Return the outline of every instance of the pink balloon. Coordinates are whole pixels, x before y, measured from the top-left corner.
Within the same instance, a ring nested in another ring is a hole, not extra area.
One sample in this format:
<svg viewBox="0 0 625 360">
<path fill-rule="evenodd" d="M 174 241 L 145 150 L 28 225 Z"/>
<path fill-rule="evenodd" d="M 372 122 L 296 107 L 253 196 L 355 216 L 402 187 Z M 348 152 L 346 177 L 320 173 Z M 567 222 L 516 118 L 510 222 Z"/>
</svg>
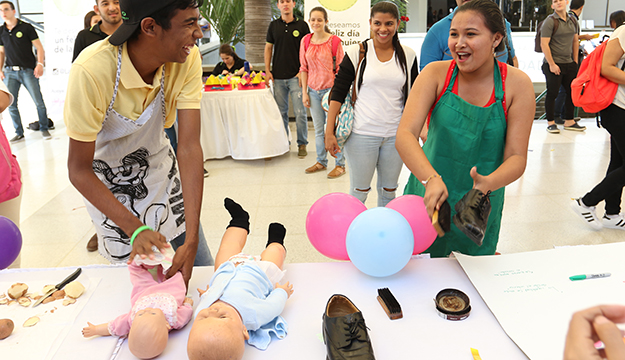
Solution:
<svg viewBox="0 0 625 360">
<path fill-rule="evenodd" d="M 437 234 L 427 213 L 422 197 L 415 195 L 404 195 L 394 199 L 387 204 L 386 207 L 395 210 L 404 216 L 410 225 L 413 232 L 414 240 L 414 244 L 413 255 L 419 254 L 427 249 L 435 241 Z"/>
<path fill-rule="evenodd" d="M 351 223 L 358 215 L 366 210 L 366 206 L 356 198 L 346 193 L 330 193 L 317 200 L 311 207 L 307 215 L 306 222 L 306 231 L 311 244 L 322 254 L 330 258 L 337 260 L 350 260 L 346 248 L 346 239 L 347 231 Z"/>
</svg>

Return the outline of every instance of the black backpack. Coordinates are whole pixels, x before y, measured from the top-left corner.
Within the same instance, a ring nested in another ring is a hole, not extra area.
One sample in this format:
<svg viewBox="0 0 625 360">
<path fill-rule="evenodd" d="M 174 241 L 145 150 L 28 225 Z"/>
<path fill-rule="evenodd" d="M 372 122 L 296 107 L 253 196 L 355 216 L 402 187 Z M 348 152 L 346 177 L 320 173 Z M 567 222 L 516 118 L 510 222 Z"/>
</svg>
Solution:
<svg viewBox="0 0 625 360">
<path fill-rule="evenodd" d="M 559 26 L 559 21 L 555 21 L 557 20 L 554 16 L 555 13 L 552 13 L 543 20 L 542 21 L 538 23 L 536 31 L 535 44 L 535 52 L 540 53 L 542 53 L 541 38 L 541 32 L 543 23 L 550 18 L 552 18 L 554 22 L 553 32 L 552 33 L 552 37 L 556 32 Z M 577 29 L 577 21 L 571 14 L 567 13 L 567 16 L 572 19 Z"/>
<path fill-rule="evenodd" d="M 30 123 L 29 122 L 28 129 L 35 131 L 39 131 L 40 129 L 40 125 L 38 121 Z M 52 120 L 48 118 L 48 129 L 52 130 L 53 129 L 55 128 Z"/>
</svg>

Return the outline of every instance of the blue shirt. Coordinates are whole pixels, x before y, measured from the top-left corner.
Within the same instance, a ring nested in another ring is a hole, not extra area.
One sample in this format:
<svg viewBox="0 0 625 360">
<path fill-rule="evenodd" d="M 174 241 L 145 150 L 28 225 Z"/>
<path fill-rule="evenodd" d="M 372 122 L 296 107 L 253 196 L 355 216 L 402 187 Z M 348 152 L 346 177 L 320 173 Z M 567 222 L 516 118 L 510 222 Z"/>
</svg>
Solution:
<svg viewBox="0 0 625 360">
<path fill-rule="evenodd" d="M 222 300 L 237 309 L 250 336 L 248 343 L 262 350 L 266 349 L 271 341 L 271 334 L 279 339 L 284 338 L 287 332 L 287 325 L 285 320 L 279 315 L 282 311 L 288 298 L 286 291 L 280 288 L 275 289 L 266 274 L 256 265 L 252 263 L 243 263 L 236 266 L 230 260 L 220 266 L 213 276 L 209 284 L 209 290 L 201 296 L 200 301 L 194 313 L 194 318 L 202 310 L 207 308 L 218 300 Z"/>
<path fill-rule="evenodd" d="M 420 65 L 420 72 L 428 63 L 435 61 L 448 60 L 452 59 L 451 53 L 448 47 L 448 40 L 451 23 L 451 21 L 457 9 L 456 7 L 453 12 L 433 25 L 427 33 L 421 48 Z M 515 57 L 515 52 L 511 38 L 511 24 L 505 19 L 506 30 L 506 34 L 510 48 L 510 52 L 513 58 Z M 506 63 L 509 56 L 507 50 L 497 53 L 497 60 Z"/>
</svg>

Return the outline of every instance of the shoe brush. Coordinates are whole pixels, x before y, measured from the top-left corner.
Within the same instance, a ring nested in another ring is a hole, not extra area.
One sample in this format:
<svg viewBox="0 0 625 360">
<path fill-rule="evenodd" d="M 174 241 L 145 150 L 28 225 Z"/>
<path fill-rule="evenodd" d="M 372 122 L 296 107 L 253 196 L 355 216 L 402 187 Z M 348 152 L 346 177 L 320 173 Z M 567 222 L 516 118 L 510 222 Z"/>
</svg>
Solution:
<svg viewBox="0 0 625 360">
<path fill-rule="evenodd" d="M 402 318 L 403 314 L 400 305 L 394 296 L 388 288 L 382 288 L 378 290 L 378 294 L 377 298 L 379 302 L 389 318 L 389 319 L 393 320 Z"/>
<path fill-rule="evenodd" d="M 439 210 L 435 210 L 432 217 L 432 223 L 439 237 L 445 236 L 445 233 L 450 231 L 451 221 L 451 209 L 449 203 L 445 200 L 441 206 Z"/>
</svg>

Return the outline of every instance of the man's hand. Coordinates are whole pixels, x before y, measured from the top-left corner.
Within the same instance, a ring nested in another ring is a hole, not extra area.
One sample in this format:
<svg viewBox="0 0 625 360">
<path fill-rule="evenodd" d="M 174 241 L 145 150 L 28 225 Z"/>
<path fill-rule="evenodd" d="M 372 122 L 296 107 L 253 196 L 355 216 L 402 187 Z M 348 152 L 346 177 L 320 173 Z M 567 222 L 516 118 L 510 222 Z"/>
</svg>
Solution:
<svg viewBox="0 0 625 360">
<path fill-rule="evenodd" d="M 614 323 L 625 323 L 625 306 L 619 305 L 602 305 L 576 312 L 571 319 L 566 339 L 566 343 L 564 353 L 564 360 L 600 360 L 606 358 L 610 360 L 625 359 L 625 346 L 622 333 Z M 597 350 L 594 345 L 597 340 L 601 340 L 605 346 L 605 350 Z"/>
<path fill-rule="evenodd" d="M 551 64 L 549 64 L 549 66 L 550 72 L 551 72 L 556 75 L 560 75 L 561 72 L 559 67 L 558 65 L 554 63 L 553 65 Z"/>
<path fill-rule="evenodd" d="M 280 288 L 286 291 L 287 295 L 287 299 L 288 297 L 289 299 L 293 292 L 293 285 L 288 282 L 286 284 L 282 284 L 282 285 L 278 283 L 275 284 L 275 289 Z"/>
<path fill-rule="evenodd" d="M 266 71 L 265 74 L 265 81 L 266 85 L 269 85 L 271 80 L 272 82 L 274 79 L 272 73 L 270 71 Z"/>
<path fill-rule="evenodd" d="M 171 268 L 167 271 L 166 278 L 170 278 L 176 274 L 179 270 L 182 274 L 185 284 L 188 289 L 188 283 L 192 274 L 193 266 L 195 258 L 197 252 L 197 248 L 194 249 L 193 247 L 188 245 L 188 237 L 184 244 L 177 249 L 173 259 Z"/>
<path fill-rule="evenodd" d="M 37 64 L 33 72 L 33 73 L 36 78 L 40 78 L 43 74 L 43 72 L 44 70 L 42 65 L 41 64 Z"/>
<path fill-rule="evenodd" d="M 155 258 L 152 246 L 156 246 L 160 250 L 171 246 L 167 242 L 164 236 L 157 232 L 150 230 L 144 230 L 138 234 L 133 243 L 133 248 L 127 263 L 130 264 L 135 259 L 135 255 L 139 255 L 144 260 L 147 256 L 151 259 Z"/>
</svg>

